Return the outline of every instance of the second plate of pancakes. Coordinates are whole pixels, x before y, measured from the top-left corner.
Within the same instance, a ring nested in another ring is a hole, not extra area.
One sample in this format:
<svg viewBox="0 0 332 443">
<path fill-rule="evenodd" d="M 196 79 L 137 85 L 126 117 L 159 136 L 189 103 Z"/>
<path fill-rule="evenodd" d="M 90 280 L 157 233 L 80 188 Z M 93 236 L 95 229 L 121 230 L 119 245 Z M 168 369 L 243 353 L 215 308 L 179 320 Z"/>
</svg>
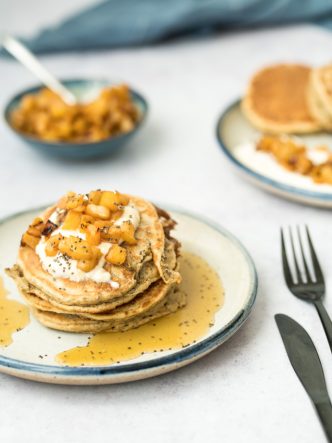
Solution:
<svg viewBox="0 0 332 443">
<path fill-rule="evenodd" d="M 263 153 L 255 152 L 255 145 L 262 134 L 259 130 L 254 128 L 245 116 L 241 108 L 241 98 L 232 103 L 223 111 L 218 120 L 216 130 L 216 134 L 219 145 L 221 149 L 234 167 L 242 176 L 257 186 L 285 198 L 307 204 L 322 207 L 332 208 L 332 186 L 325 184 L 316 184 L 309 177 L 305 177 L 288 171 L 282 167 L 272 158 Z M 309 147 L 313 147 L 319 145 L 332 145 L 332 135 L 324 132 L 316 133 L 297 135 L 295 139 L 299 140 Z"/>
</svg>

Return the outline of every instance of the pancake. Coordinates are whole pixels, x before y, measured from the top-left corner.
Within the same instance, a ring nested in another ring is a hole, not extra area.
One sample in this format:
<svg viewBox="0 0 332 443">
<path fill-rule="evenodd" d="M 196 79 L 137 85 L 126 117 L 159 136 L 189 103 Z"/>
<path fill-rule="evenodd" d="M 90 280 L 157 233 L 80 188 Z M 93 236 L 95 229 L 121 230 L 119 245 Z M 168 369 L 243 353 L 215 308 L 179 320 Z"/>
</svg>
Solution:
<svg viewBox="0 0 332 443">
<path fill-rule="evenodd" d="M 162 299 L 152 307 L 136 315 L 129 318 L 122 317 L 106 321 L 101 321 L 84 318 L 79 316 L 62 314 L 36 309 L 33 310 L 34 315 L 43 325 L 53 329 L 64 331 L 85 333 L 112 332 L 118 332 L 136 328 L 155 319 L 169 314 L 175 312 L 182 307 L 185 306 L 186 300 L 185 294 L 174 288 L 168 289 L 168 285 L 164 284 L 162 291 L 162 295 L 167 295 L 162 297 L 159 291 L 158 295 Z"/>
<path fill-rule="evenodd" d="M 309 85 L 307 93 L 308 97 L 308 103 L 312 114 L 315 118 L 319 122 L 323 129 L 328 130 L 328 131 L 332 129 L 332 116 L 326 108 L 322 100 L 314 88 L 312 80 L 312 76 L 311 76 Z"/>
<path fill-rule="evenodd" d="M 91 314 L 96 314 L 110 311 L 119 306 L 129 302 L 139 294 L 146 290 L 152 284 L 160 278 L 158 271 L 153 262 L 151 260 L 142 267 L 138 277 L 136 286 L 125 294 L 108 302 L 90 305 L 74 305 L 62 304 L 45 292 L 32 284 L 26 279 L 22 270 L 18 265 L 14 265 L 12 268 L 6 269 L 6 273 L 14 280 L 19 290 L 29 303 L 37 298 L 44 301 L 44 305 L 49 307 L 45 310 L 50 310 L 50 304 L 55 312 L 64 313 Z M 169 269 L 175 270 L 177 264 L 177 258 L 175 248 L 175 242 L 166 238 L 165 249 L 165 262 Z M 179 282 L 174 280 L 173 283 Z"/>
<path fill-rule="evenodd" d="M 65 278 L 54 279 L 53 275 L 48 272 L 43 268 L 38 256 L 34 250 L 28 247 L 21 247 L 19 253 L 17 262 L 28 282 L 35 286 L 59 303 L 70 305 L 93 305 L 111 301 L 127 293 L 135 287 L 140 270 L 146 260 L 152 255 L 154 263 L 164 281 L 175 281 L 179 278 L 179 274 L 171 270 L 165 269 L 163 257 L 165 245 L 165 237 L 162 224 L 154 206 L 145 200 L 130 196 L 130 202 L 133 202 L 140 212 L 141 218 L 140 224 L 136 231 L 137 245 L 127 247 L 128 255 L 128 262 L 126 267 L 112 266 L 108 269 L 112 276 L 112 280 L 118 283 L 120 287 L 116 288 L 107 283 L 102 283 L 89 280 L 78 282 Z M 50 213 L 49 209 L 45 212 Z"/>
<path fill-rule="evenodd" d="M 14 280 L 21 294 L 32 308 L 37 318 L 43 324 L 52 328 L 75 332 L 120 331 L 135 327 L 157 317 L 172 312 L 185 304 L 185 296 L 177 291 L 181 278 L 178 267 L 179 242 L 170 235 L 176 223 L 171 218 L 168 213 L 141 198 L 110 191 L 96 190 L 86 195 L 69 193 L 33 221 L 23 235 L 16 264 L 5 271 Z"/>
<path fill-rule="evenodd" d="M 104 321 L 109 320 L 125 319 L 134 317 L 150 309 L 164 298 L 173 285 L 166 284 L 160 279 L 143 292 L 129 302 L 115 308 L 111 310 L 100 313 L 90 314 L 92 313 L 81 313 L 75 315 L 78 317 Z M 73 315 L 56 307 L 55 307 L 50 303 L 39 297 L 31 292 L 26 292 L 21 289 L 21 293 L 31 306 L 39 310 L 52 312 L 60 314 Z"/>
<path fill-rule="evenodd" d="M 319 131 L 321 127 L 320 123 L 314 117 L 308 103 L 308 88 L 311 69 L 307 66 L 292 64 L 280 64 L 267 67 L 256 73 L 251 80 L 246 94 L 242 102 L 242 109 L 245 115 L 254 127 L 262 131 L 272 133 L 309 133 Z"/>
<path fill-rule="evenodd" d="M 313 69 L 310 77 L 311 95 L 312 99 L 315 103 L 319 103 L 320 112 L 325 115 L 328 123 L 326 128 L 330 129 L 332 120 L 332 65 L 327 65 L 320 68 Z"/>
</svg>

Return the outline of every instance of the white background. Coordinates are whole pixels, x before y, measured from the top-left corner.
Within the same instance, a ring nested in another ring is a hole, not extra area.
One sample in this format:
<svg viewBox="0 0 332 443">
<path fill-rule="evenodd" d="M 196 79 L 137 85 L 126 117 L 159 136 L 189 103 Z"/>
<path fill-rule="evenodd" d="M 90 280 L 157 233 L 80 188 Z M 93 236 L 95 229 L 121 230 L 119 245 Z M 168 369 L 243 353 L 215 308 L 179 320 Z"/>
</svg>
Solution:
<svg viewBox="0 0 332 443">
<path fill-rule="evenodd" d="M 131 145 L 121 153 L 101 161 L 80 162 L 55 160 L 30 150 L 12 135 L 0 120 L 0 216 L 52 201 L 67 190 L 86 191 L 95 187 L 116 188 L 207 215 L 236 234 L 250 251 L 256 263 L 260 280 L 259 296 L 251 318 L 238 334 L 211 355 L 188 367 L 161 377 L 125 385 L 94 387 L 67 387 L 38 384 L 0 375 L 1 439 L 6 442 L 97 442 L 102 441 L 189 442 L 275 443 L 286 442 L 317 443 L 325 439 L 311 404 L 290 366 L 273 319 L 274 313 L 283 312 L 296 318 L 312 335 L 322 359 L 328 383 L 332 393 L 332 359 L 319 319 L 313 307 L 296 299 L 286 291 L 281 274 L 279 242 L 279 228 L 281 224 L 309 223 L 327 278 L 328 291 L 326 306 L 332 314 L 332 232 L 330 211 L 310 208 L 285 201 L 256 189 L 238 177 L 218 148 L 215 138 L 215 126 L 218 115 L 228 103 L 243 92 L 249 75 L 264 64 L 279 61 L 296 61 L 317 64 L 329 62 L 332 54 L 332 36 L 318 27 L 300 26 L 278 29 L 224 34 L 199 40 L 183 40 L 148 48 L 43 57 L 43 61 L 57 76 L 104 76 L 125 81 L 143 93 L 150 103 L 150 112 L 147 124 Z M 84 2 L 53 2 L 0 0 L 0 30 L 29 33 L 42 23 L 50 23 Z M 16 92 L 34 82 L 30 74 L 14 62 L 0 59 L 0 108 Z"/>
</svg>

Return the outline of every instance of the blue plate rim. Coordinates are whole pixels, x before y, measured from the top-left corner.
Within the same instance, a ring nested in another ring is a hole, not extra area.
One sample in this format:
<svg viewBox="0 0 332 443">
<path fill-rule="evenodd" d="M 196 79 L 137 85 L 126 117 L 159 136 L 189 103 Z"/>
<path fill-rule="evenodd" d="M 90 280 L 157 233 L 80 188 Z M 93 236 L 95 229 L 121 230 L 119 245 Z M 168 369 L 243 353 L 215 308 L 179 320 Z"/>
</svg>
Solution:
<svg viewBox="0 0 332 443">
<path fill-rule="evenodd" d="M 142 371 L 152 370 L 159 367 L 172 366 L 177 363 L 184 363 L 215 349 L 233 335 L 243 324 L 251 312 L 257 297 L 258 283 L 258 277 L 256 268 L 253 259 L 242 243 L 231 233 L 227 229 L 222 227 L 217 223 L 204 216 L 174 206 L 164 205 L 167 210 L 177 212 L 182 215 L 194 218 L 206 224 L 223 235 L 239 248 L 243 255 L 248 266 L 251 282 L 250 293 L 246 304 L 241 311 L 238 312 L 232 320 L 221 329 L 200 342 L 181 349 L 176 352 L 166 356 L 142 362 L 103 366 L 81 366 L 73 367 L 67 366 L 45 365 L 37 363 L 26 362 L 8 357 L 4 356 L 0 354 L 0 367 L 14 369 L 22 373 L 26 372 L 43 375 L 51 375 L 63 377 L 78 377 L 83 378 L 115 376 L 119 375 L 136 373 Z M 0 225 L 1 225 L 17 217 L 46 208 L 44 206 L 16 212 L 0 219 Z"/>
<path fill-rule="evenodd" d="M 240 106 L 241 99 L 237 99 L 229 104 L 221 114 L 217 120 L 216 129 L 216 136 L 219 147 L 229 160 L 236 166 L 248 175 L 268 186 L 295 196 L 309 198 L 318 202 L 332 202 L 332 194 L 325 193 L 306 190 L 300 188 L 285 184 L 279 181 L 275 180 L 256 172 L 238 160 L 232 153 L 230 148 L 228 148 L 226 143 L 222 137 L 220 128 L 227 115 L 235 108 Z"/>
<path fill-rule="evenodd" d="M 81 142 L 77 143 L 71 142 L 60 142 L 43 140 L 32 136 L 27 135 L 15 129 L 10 122 L 9 117 L 12 103 L 21 99 L 25 94 L 34 93 L 45 87 L 42 83 L 37 83 L 17 93 L 8 100 L 3 110 L 3 118 L 10 130 L 16 135 L 30 143 L 39 143 L 51 148 L 68 149 L 79 149 L 96 146 L 102 143 L 109 142 L 115 140 L 120 140 L 134 134 L 143 124 L 145 122 L 149 109 L 148 101 L 137 91 L 129 86 L 129 91 L 136 102 L 141 102 L 143 109 L 143 111 L 140 119 L 132 130 L 126 133 L 121 134 L 109 137 L 105 139 L 93 142 Z M 97 78 L 93 79 L 89 78 L 58 78 L 64 85 L 90 82 L 94 82 L 104 84 L 105 86 L 109 85 L 120 84 L 105 78 Z"/>
</svg>

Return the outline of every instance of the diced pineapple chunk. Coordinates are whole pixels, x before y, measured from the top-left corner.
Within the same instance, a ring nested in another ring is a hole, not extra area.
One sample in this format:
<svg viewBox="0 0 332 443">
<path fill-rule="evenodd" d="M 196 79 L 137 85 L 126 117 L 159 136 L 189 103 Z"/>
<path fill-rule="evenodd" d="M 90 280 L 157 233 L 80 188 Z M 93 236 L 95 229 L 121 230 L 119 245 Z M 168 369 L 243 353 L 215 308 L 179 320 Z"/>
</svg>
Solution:
<svg viewBox="0 0 332 443">
<path fill-rule="evenodd" d="M 113 223 L 111 221 L 103 220 L 96 220 L 94 223 L 101 235 L 101 239 L 106 240 L 110 240 L 110 238 L 109 231 Z"/>
<path fill-rule="evenodd" d="M 81 213 L 85 212 L 86 208 L 86 205 L 82 204 L 84 205 L 80 205 L 75 208 L 75 211 Z"/>
<path fill-rule="evenodd" d="M 112 211 L 117 211 L 121 205 L 127 205 L 129 201 L 129 200 L 126 196 L 115 191 L 103 191 L 101 197 L 99 204 L 107 207 Z"/>
<path fill-rule="evenodd" d="M 81 232 L 85 232 L 87 228 L 89 225 L 94 223 L 95 222 L 95 218 L 91 216 L 86 214 L 82 214 L 81 219 L 80 228 Z"/>
<path fill-rule="evenodd" d="M 93 257 L 96 259 L 97 263 L 102 256 L 102 253 L 98 247 L 96 246 L 92 246 L 92 251 Z"/>
<path fill-rule="evenodd" d="M 102 255 L 100 251 L 97 247 L 93 246 L 92 249 L 92 258 L 88 260 L 79 260 L 77 263 L 77 268 L 84 272 L 88 272 L 95 268 L 101 256 Z"/>
<path fill-rule="evenodd" d="M 127 253 L 126 249 L 116 244 L 115 244 L 110 247 L 110 248 L 108 252 L 105 257 L 105 260 L 110 263 L 114 265 L 121 265 L 126 261 Z"/>
<path fill-rule="evenodd" d="M 74 209 L 84 204 L 84 196 L 80 194 L 77 194 L 73 192 L 69 192 L 66 197 L 66 209 Z"/>
<path fill-rule="evenodd" d="M 111 219 L 114 221 L 118 220 L 123 214 L 123 210 L 119 210 L 121 209 L 118 210 L 114 212 L 112 212 Z"/>
<path fill-rule="evenodd" d="M 62 227 L 62 229 L 67 230 L 77 230 L 81 223 L 81 213 L 77 212 L 76 213 L 76 208 L 74 212 L 74 210 L 69 210 L 64 220 Z"/>
<path fill-rule="evenodd" d="M 38 229 L 41 233 L 44 227 L 44 223 L 42 219 L 43 218 L 38 217 L 36 218 L 35 218 L 31 224 L 31 226 L 32 226 L 37 229 Z"/>
<path fill-rule="evenodd" d="M 87 226 L 86 233 L 86 238 L 87 242 L 91 245 L 99 245 L 101 240 L 101 234 L 97 226 L 93 225 L 94 224 L 90 224 Z"/>
<path fill-rule="evenodd" d="M 91 191 L 88 195 L 89 203 L 93 204 L 98 205 L 100 204 L 101 194 L 102 196 L 102 191 L 100 190 L 94 190 L 96 191 Z"/>
<path fill-rule="evenodd" d="M 77 237 L 73 236 L 68 236 L 70 237 L 63 238 L 59 243 L 58 247 L 60 252 L 61 252 L 76 260 L 88 260 L 92 258 L 93 254 L 92 249 L 88 242 Z"/>
<path fill-rule="evenodd" d="M 110 210 L 109 208 L 102 205 L 88 204 L 86 208 L 86 212 L 87 214 L 97 218 L 99 218 L 103 220 L 108 220 L 110 217 Z"/>
<path fill-rule="evenodd" d="M 27 233 L 35 237 L 40 238 L 41 236 L 41 232 L 35 227 L 31 225 L 30 225 L 27 231 Z"/>
<path fill-rule="evenodd" d="M 45 252 L 47 256 L 55 256 L 58 252 L 58 247 L 59 243 L 63 238 L 64 237 L 60 234 L 56 234 L 56 235 L 50 237 L 46 244 L 45 248 Z"/>
<path fill-rule="evenodd" d="M 77 264 L 77 268 L 84 272 L 88 272 L 95 268 L 96 264 L 96 260 L 93 258 L 94 259 L 84 260 L 78 260 Z"/>
<path fill-rule="evenodd" d="M 137 244 L 137 241 L 135 237 L 135 228 L 133 224 L 129 221 L 125 221 L 121 224 L 120 228 L 121 232 L 121 239 L 130 245 L 134 245 Z"/>
<path fill-rule="evenodd" d="M 24 233 L 22 237 L 21 244 L 23 246 L 28 246 L 33 249 L 36 247 L 40 240 L 40 238 L 33 236 L 30 234 L 26 232 L 27 233 Z"/>
<path fill-rule="evenodd" d="M 114 226 L 110 226 L 107 231 L 103 234 L 103 230 L 102 232 L 102 236 L 104 235 L 105 236 L 105 238 L 112 242 L 117 242 L 122 239 L 122 233 L 120 227 Z"/>
<path fill-rule="evenodd" d="M 35 237 L 41 237 L 43 229 L 44 229 L 45 225 L 45 224 L 41 218 L 37 216 L 29 226 L 27 230 L 27 232 L 31 235 Z"/>
</svg>

